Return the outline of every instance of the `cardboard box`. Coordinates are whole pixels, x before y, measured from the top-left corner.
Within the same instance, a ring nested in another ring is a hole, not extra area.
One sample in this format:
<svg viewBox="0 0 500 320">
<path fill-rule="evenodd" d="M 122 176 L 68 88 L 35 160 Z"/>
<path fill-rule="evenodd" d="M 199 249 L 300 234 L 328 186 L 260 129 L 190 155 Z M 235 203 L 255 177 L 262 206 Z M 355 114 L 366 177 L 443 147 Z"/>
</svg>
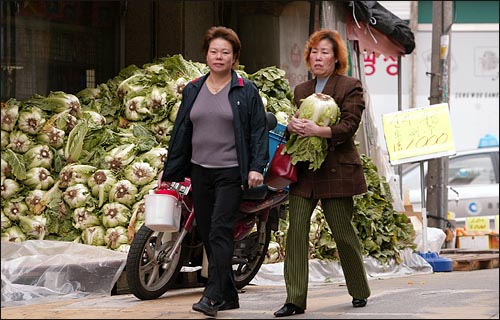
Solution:
<svg viewBox="0 0 500 320">
<path fill-rule="evenodd" d="M 464 235 L 462 236 L 458 236 L 456 242 L 456 246 L 457 248 L 466 249 L 490 249 L 490 242 L 489 235 Z"/>
<path fill-rule="evenodd" d="M 422 222 L 422 216 L 421 212 L 405 211 L 403 212 L 399 212 L 406 215 L 411 223 L 412 223 L 414 230 L 421 230 L 423 225 Z"/>
<path fill-rule="evenodd" d="M 408 217 L 415 217 L 419 219 L 421 223 L 422 221 L 422 214 L 421 212 L 405 211 L 404 214 Z"/>
<path fill-rule="evenodd" d="M 411 204 L 406 204 L 406 202 L 404 206 L 405 212 L 414 212 L 413 205 Z"/>
</svg>

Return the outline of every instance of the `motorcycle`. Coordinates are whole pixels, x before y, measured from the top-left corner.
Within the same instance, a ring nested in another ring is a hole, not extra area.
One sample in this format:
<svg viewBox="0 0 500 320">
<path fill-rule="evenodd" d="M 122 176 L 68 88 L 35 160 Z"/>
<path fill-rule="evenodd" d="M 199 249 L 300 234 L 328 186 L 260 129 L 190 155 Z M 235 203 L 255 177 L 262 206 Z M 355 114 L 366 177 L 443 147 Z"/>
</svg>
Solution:
<svg viewBox="0 0 500 320">
<path fill-rule="evenodd" d="M 153 230 L 144 224 L 140 227 L 131 244 L 127 257 L 125 271 L 129 289 L 136 297 L 142 300 L 156 299 L 176 285 L 176 281 L 184 267 L 196 270 L 198 279 L 205 279 L 208 266 L 201 239 L 196 230 L 196 223 L 191 194 L 191 180 L 187 178 L 182 182 L 173 182 L 161 184 L 159 179 L 158 188 L 165 184 L 170 192 L 174 192 L 182 205 L 180 220 L 180 228 L 174 232 L 158 231 Z M 234 249 L 232 263 L 236 288 L 241 289 L 250 283 L 259 270 L 265 259 L 267 253 L 272 231 L 278 230 L 279 219 L 285 217 L 288 198 L 288 191 L 284 189 L 276 190 L 265 185 L 261 185 L 244 191 L 235 223 L 234 234 Z M 277 125 L 276 119 L 272 113 L 268 113 L 268 128 L 273 128 Z"/>
</svg>

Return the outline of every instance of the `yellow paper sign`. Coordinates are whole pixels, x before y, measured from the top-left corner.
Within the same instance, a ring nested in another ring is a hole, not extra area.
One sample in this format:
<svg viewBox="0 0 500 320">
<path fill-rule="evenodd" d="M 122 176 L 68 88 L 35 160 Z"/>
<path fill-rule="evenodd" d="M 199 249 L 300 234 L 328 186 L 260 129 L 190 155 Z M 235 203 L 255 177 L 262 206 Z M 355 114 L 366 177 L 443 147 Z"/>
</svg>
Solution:
<svg viewBox="0 0 500 320">
<path fill-rule="evenodd" d="M 489 218 L 487 217 L 467 217 L 466 220 L 466 225 L 467 231 L 483 231 L 488 232 L 489 230 Z"/>
<path fill-rule="evenodd" d="M 498 233 L 499 229 L 499 215 L 496 215 L 495 218 L 495 229 Z"/>
<path fill-rule="evenodd" d="M 426 107 L 417 108 L 386 114 L 383 115 L 383 126 L 385 139 L 390 161 L 393 165 L 407 162 L 411 162 L 451 155 L 455 154 L 455 148 L 449 116 L 449 110 L 447 102 Z"/>
</svg>

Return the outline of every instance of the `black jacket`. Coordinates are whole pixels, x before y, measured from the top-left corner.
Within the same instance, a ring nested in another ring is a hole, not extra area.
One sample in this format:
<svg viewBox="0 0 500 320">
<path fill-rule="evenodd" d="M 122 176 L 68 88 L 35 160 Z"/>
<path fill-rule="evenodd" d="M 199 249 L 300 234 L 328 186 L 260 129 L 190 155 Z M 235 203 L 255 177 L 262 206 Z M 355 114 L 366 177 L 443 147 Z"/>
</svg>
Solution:
<svg viewBox="0 0 500 320">
<path fill-rule="evenodd" d="M 269 160 L 268 132 L 266 128 L 266 112 L 257 88 L 254 83 L 232 71 L 232 77 L 229 97 L 234 119 L 234 130 L 237 154 L 243 186 L 247 188 L 249 171 L 263 172 Z M 177 114 L 168 149 L 168 155 L 164 165 L 162 181 L 181 181 L 190 176 L 192 149 L 192 133 L 193 127 L 190 117 L 190 111 L 198 94 L 207 78 L 208 74 L 189 82 L 184 89 L 182 95 L 182 101 Z"/>
</svg>

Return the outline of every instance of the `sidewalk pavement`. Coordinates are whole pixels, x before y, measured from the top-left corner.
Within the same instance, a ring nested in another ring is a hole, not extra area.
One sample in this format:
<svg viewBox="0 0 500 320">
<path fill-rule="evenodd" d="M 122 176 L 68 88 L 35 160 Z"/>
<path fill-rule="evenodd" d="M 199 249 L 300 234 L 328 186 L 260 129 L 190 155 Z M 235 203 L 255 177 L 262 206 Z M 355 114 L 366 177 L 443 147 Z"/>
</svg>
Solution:
<svg viewBox="0 0 500 320">
<path fill-rule="evenodd" d="M 442 272 L 369 280 L 372 294 L 365 308 L 353 308 L 345 283 L 330 283 L 309 285 L 308 305 L 305 313 L 287 318 L 292 319 L 469 319 L 499 319 L 499 268 L 465 271 Z M 71 299 L 65 298 L 55 301 L 17 306 L 1 306 L 1 319 L 190 319 L 202 319 L 207 317 L 192 310 L 191 305 L 199 300 L 204 288 L 184 288 L 169 291 L 157 300 L 141 301 L 131 294 L 125 294 L 109 296 L 91 296 Z M 287 290 L 281 285 L 249 285 L 240 292 L 240 308 L 235 310 L 219 311 L 217 319 L 274 319 L 273 313 L 284 304 Z"/>
</svg>

